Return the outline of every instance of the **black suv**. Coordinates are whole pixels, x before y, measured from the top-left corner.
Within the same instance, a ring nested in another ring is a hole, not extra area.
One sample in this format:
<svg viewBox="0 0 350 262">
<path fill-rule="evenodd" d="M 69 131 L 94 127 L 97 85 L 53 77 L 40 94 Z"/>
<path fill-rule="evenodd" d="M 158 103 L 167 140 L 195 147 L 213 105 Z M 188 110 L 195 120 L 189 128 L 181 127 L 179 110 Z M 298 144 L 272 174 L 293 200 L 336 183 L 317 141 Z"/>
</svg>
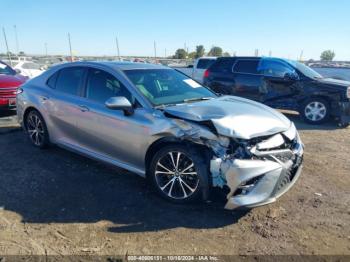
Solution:
<svg viewBox="0 0 350 262">
<path fill-rule="evenodd" d="M 335 118 L 338 122 L 340 126 L 348 126 L 350 121 L 350 82 L 342 81 L 323 77 L 312 69 L 301 63 L 289 60 L 276 58 L 242 57 L 221 57 L 204 73 L 204 85 L 209 86 L 215 93 L 239 96 L 261 102 L 274 108 L 298 111 L 305 121 L 312 124 L 319 124 L 325 122 L 331 117 Z"/>
</svg>

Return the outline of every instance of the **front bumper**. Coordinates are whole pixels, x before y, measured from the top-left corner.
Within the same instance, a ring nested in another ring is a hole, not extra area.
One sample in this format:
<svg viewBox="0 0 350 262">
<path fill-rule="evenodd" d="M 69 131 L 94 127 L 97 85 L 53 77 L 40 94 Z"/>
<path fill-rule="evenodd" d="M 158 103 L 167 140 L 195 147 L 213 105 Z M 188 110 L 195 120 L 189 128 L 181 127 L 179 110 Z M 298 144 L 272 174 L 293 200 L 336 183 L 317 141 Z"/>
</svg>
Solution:
<svg viewBox="0 0 350 262">
<path fill-rule="evenodd" d="M 245 207 L 254 207 L 271 203 L 290 189 L 300 176 L 302 169 L 302 164 L 298 165 L 292 174 L 287 168 L 272 161 L 251 161 L 247 160 L 239 161 L 236 160 L 226 174 L 230 188 L 235 186 L 237 191 L 239 186 L 239 185 L 255 177 L 261 177 L 253 187 L 253 189 L 246 194 L 233 195 L 235 191 L 231 192 L 225 207 L 227 209 L 233 209 L 244 206 Z M 288 175 L 290 180 L 284 180 Z"/>
<path fill-rule="evenodd" d="M 345 124 L 350 123 L 350 102 L 341 102 L 339 103 L 340 111 L 340 119 L 339 119 L 342 124 Z"/>
<path fill-rule="evenodd" d="M 226 184 L 231 191 L 227 194 L 227 202 L 224 209 L 234 209 L 240 207 L 254 207 L 267 204 L 273 202 L 278 198 L 289 190 L 295 183 L 301 174 L 303 158 L 303 145 L 296 133 L 295 142 L 292 148 L 266 151 L 255 151 L 255 156 L 251 159 L 224 159 L 218 158 L 211 161 L 211 170 L 220 170 L 220 173 L 224 175 Z"/>
<path fill-rule="evenodd" d="M 6 98 L 0 97 L 0 110 L 15 110 L 16 108 L 16 97 Z"/>
</svg>

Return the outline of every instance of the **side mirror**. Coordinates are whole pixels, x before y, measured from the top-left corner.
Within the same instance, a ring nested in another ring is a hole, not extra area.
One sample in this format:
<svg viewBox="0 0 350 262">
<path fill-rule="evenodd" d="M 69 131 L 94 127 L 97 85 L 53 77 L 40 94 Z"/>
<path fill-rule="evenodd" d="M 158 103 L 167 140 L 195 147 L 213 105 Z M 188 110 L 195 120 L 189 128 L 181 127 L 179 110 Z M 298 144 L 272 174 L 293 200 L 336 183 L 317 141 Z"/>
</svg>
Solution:
<svg viewBox="0 0 350 262">
<path fill-rule="evenodd" d="M 21 70 L 19 69 L 15 69 L 15 71 L 17 74 L 21 74 Z"/>
<path fill-rule="evenodd" d="M 289 81 L 297 81 L 299 78 L 297 74 L 295 73 L 286 73 L 283 78 L 284 80 Z"/>
<path fill-rule="evenodd" d="M 134 112 L 133 106 L 132 105 L 129 100 L 125 97 L 120 96 L 118 97 L 112 97 L 108 99 L 105 103 L 105 106 L 110 109 L 113 110 L 123 110 L 125 115 L 127 115 L 128 116 L 133 114 Z"/>
</svg>

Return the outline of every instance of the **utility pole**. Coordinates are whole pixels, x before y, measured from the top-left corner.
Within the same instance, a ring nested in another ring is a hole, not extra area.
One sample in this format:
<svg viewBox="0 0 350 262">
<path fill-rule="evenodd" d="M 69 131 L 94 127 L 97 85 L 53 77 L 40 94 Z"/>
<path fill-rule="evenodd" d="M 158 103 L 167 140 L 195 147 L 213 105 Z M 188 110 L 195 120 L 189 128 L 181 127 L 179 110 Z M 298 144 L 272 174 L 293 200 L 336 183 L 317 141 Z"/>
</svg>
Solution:
<svg viewBox="0 0 350 262">
<path fill-rule="evenodd" d="M 69 47 L 70 52 L 71 62 L 73 62 L 73 56 L 72 52 L 71 43 L 70 33 L 68 33 L 68 37 Z"/>
<path fill-rule="evenodd" d="M 120 61 L 120 57 L 119 42 L 117 36 L 115 40 L 116 40 L 117 55 L 119 61 Z"/>
<path fill-rule="evenodd" d="M 259 55 L 259 49 L 255 49 L 255 57 L 258 57 Z"/>
<path fill-rule="evenodd" d="M 15 24 L 14 26 L 15 36 L 16 46 L 17 56 L 19 53 L 19 45 L 18 41 L 17 28 Z"/>
<path fill-rule="evenodd" d="M 45 56 L 48 57 L 47 45 L 46 41 L 44 45 L 45 47 Z"/>
<path fill-rule="evenodd" d="M 303 49 L 300 54 L 299 62 L 300 61 L 302 61 L 303 57 Z"/>
<path fill-rule="evenodd" d="M 269 53 L 269 57 L 273 56 L 272 55 L 272 51 L 270 49 Z"/>
<path fill-rule="evenodd" d="M 156 41 L 154 41 L 154 58 L 156 59 L 157 58 L 156 45 Z"/>
<path fill-rule="evenodd" d="M 167 49 L 165 47 L 164 57 L 167 58 Z"/>
<path fill-rule="evenodd" d="M 3 26 L 2 30 L 3 28 L 3 33 L 6 47 L 8 56 L 10 63 L 10 64 L 12 68 L 12 63 L 11 56 L 8 45 L 5 31 L 5 29 Z"/>
</svg>

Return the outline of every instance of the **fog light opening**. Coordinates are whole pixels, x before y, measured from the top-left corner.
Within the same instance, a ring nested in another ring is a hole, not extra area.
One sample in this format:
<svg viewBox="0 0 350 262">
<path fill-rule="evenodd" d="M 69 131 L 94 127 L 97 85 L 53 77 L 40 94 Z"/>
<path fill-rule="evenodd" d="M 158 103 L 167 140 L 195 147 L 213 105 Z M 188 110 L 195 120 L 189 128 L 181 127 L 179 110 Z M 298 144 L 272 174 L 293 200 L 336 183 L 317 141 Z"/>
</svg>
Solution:
<svg viewBox="0 0 350 262">
<path fill-rule="evenodd" d="M 260 175 L 260 176 L 255 177 L 251 179 L 241 183 L 237 188 L 234 194 L 232 195 L 235 196 L 242 195 L 246 195 L 253 190 L 253 189 L 258 183 L 264 175 Z"/>
</svg>

